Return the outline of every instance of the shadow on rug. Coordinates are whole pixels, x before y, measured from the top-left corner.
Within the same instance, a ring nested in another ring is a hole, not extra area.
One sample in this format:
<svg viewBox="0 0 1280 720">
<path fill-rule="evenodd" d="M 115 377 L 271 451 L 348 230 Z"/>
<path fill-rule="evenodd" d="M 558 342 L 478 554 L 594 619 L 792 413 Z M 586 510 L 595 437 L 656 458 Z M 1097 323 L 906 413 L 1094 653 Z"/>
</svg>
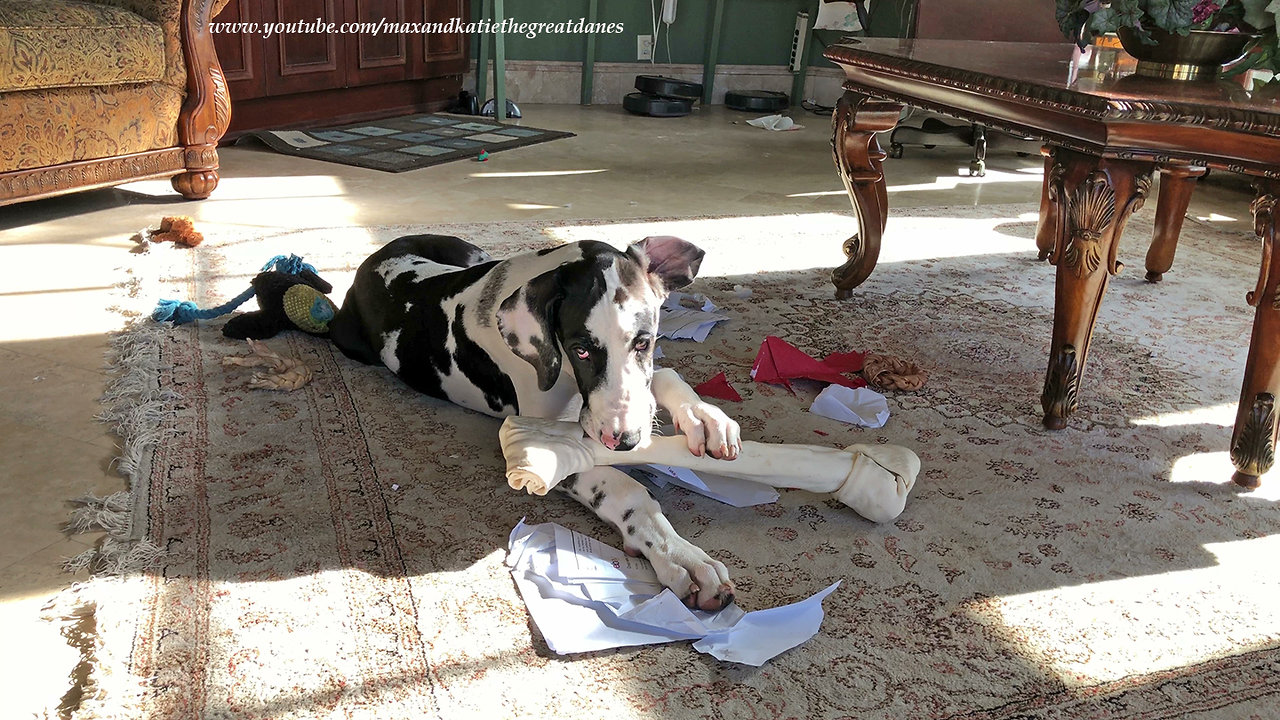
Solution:
<svg viewBox="0 0 1280 720">
<path fill-rule="evenodd" d="M 783 717 L 968 718 L 1266 717 L 1280 693 L 1280 619 L 1266 610 L 1280 591 L 1280 574 L 1268 560 L 1280 547 L 1280 512 L 1273 487 L 1248 495 L 1231 486 L 1226 454 L 1251 315 L 1242 298 L 1255 273 L 1257 241 L 1188 222 L 1174 271 L 1157 287 L 1122 274 L 1104 304 L 1077 417 L 1064 432 L 1041 430 L 1038 407 L 1052 318 L 1053 269 L 1034 260 L 1034 206 L 990 206 L 907 210 L 891 219 L 882 265 L 850 302 L 833 301 L 827 273 L 854 221 L 843 215 L 567 223 L 432 226 L 502 254 L 568 240 L 599 238 L 621 245 L 648 234 L 678 234 L 709 250 L 696 286 L 731 316 L 703 343 L 662 341 L 666 362 L 695 384 L 724 371 L 745 400 L 724 404 L 750 439 L 818 444 L 897 443 L 916 449 L 925 467 L 905 512 L 892 525 L 874 526 L 828 498 L 787 490 L 776 504 L 737 509 L 674 488 L 657 494 L 677 530 L 729 566 L 746 610 L 793 602 L 839 579 L 818 636 L 757 669 L 719 662 L 680 643 L 560 658 L 547 651 L 502 563 L 508 534 L 518 520 L 558 522 L 616 544 L 615 533 L 567 497 L 530 498 L 505 486 L 494 420 L 412 393 L 384 369 L 355 365 L 324 340 L 292 333 L 270 343 L 312 367 L 314 382 L 293 394 L 249 390 L 219 360 L 242 350 L 211 323 L 169 328 L 139 323 L 121 339 L 124 363 L 111 414 L 126 433 L 126 468 L 134 479 L 132 523 L 115 517 L 116 537 L 150 540 L 159 555 L 148 570 L 87 582 L 64 600 L 95 619 L 92 684 L 74 717 L 701 718 Z M 300 252 L 343 292 L 362 257 L 408 228 L 345 228 L 248 238 L 215 238 L 190 253 L 153 250 L 131 286 L 140 309 L 162 295 L 212 303 L 238 294 L 263 261 L 278 253 Z M 892 418 L 881 430 L 859 429 L 807 413 L 817 384 L 796 383 L 797 395 L 748 379 L 757 347 L 771 333 L 810 353 L 871 349 L 914 360 L 932 372 L 923 391 L 889 395 Z M 1124 256 L 1144 252 L 1150 214 L 1132 219 Z"/>
</svg>

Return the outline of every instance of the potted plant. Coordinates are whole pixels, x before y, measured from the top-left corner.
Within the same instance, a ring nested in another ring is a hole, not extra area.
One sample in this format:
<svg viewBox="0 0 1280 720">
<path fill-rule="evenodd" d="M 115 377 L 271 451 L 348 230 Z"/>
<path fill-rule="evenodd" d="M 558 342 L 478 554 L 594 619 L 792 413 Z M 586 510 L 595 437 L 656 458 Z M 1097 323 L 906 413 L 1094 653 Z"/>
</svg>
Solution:
<svg viewBox="0 0 1280 720">
<path fill-rule="evenodd" d="M 1276 16 L 1270 9 L 1273 0 L 1056 0 L 1057 20 L 1065 35 L 1083 46 L 1099 34 L 1116 33 L 1126 51 L 1139 60 L 1138 73 L 1188 79 L 1214 75 L 1222 65 L 1244 58 L 1230 69 L 1233 74 L 1252 68 L 1275 71 L 1280 67 L 1280 53 L 1277 49 Z"/>
</svg>

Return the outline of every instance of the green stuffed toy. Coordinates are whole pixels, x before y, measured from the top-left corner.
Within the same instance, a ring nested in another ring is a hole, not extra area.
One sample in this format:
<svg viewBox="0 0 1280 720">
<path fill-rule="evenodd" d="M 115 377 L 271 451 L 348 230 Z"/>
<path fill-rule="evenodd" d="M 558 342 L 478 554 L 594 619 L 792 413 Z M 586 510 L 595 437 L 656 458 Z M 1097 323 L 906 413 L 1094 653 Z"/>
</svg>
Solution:
<svg viewBox="0 0 1280 720">
<path fill-rule="evenodd" d="M 333 287 L 311 270 L 305 268 L 296 273 L 273 270 L 260 273 L 251 282 L 258 301 L 260 310 L 240 314 L 227 321 L 222 331 L 225 336 L 237 339 L 263 339 L 271 337 L 286 329 L 297 329 L 311 334 L 325 336 L 328 332 L 328 326 L 338 309 L 327 296 Z"/>
<path fill-rule="evenodd" d="M 331 284 L 319 277 L 315 268 L 295 255 L 274 257 L 251 282 L 251 287 L 223 305 L 202 310 L 191 301 L 162 300 L 152 314 L 154 320 L 178 325 L 201 319 L 212 319 L 232 311 L 252 297 L 257 297 L 260 310 L 240 314 L 230 319 L 223 328 L 223 335 L 237 339 L 263 339 L 271 337 L 286 329 L 298 329 L 314 335 L 327 335 L 330 323 L 338 308 L 326 295 L 333 290 Z"/>
</svg>

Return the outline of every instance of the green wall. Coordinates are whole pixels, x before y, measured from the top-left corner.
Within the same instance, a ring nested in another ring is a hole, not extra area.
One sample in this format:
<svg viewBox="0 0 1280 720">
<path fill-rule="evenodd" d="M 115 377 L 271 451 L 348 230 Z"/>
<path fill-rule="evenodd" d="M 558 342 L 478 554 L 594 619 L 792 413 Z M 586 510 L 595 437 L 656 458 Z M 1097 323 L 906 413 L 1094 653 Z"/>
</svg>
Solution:
<svg viewBox="0 0 1280 720">
<path fill-rule="evenodd" d="M 718 64 L 784 65 L 788 63 L 796 13 L 802 11 L 813 12 L 817 0 L 725 0 Z M 702 64 L 706 57 L 706 40 L 715 6 L 714 0 L 678 0 L 676 21 L 670 26 L 669 57 L 667 27 L 660 22 L 661 37 L 655 47 L 655 61 L 661 63 Z M 596 36 L 597 62 L 636 62 L 636 35 L 653 33 L 651 4 L 644 0 L 598 0 L 598 23 L 623 23 L 625 31 L 614 35 L 602 34 Z M 512 60 L 582 61 L 587 39 L 582 35 L 542 34 L 532 39 L 508 33 L 505 39 L 506 58 Z M 505 15 L 519 22 L 562 22 L 587 16 L 588 0 L 508 0 L 504 3 Z M 911 0 L 877 0 L 872 3 L 871 30 L 874 35 L 899 35 L 901 9 Z M 839 39 L 839 32 L 821 32 L 818 40 L 828 43 Z M 821 43 L 813 52 L 814 66 L 830 66 L 820 55 Z M 482 0 L 470 0 L 473 17 L 479 18 Z M 472 42 L 472 56 L 478 56 L 478 43 Z M 661 0 L 654 1 L 660 12 Z"/>
</svg>

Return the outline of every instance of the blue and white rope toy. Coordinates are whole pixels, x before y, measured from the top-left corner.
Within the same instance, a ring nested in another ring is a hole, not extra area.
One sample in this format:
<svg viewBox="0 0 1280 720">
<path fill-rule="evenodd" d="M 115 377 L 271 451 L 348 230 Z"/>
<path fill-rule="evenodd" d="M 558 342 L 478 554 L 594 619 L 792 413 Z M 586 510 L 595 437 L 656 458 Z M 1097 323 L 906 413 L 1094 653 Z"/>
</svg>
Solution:
<svg viewBox="0 0 1280 720">
<path fill-rule="evenodd" d="M 171 322 L 175 325 L 181 325 L 197 320 L 205 320 L 219 317 L 231 312 L 255 296 L 257 290 L 251 285 L 249 288 L 226 303 L 212 308 L 200 309 L 193 301 L 161 300 L 151 315 L 152 319 L 158 322 Z M 263 273 L 272 270 L 296 275 L 304 271 L 316 273 L 315 267 L 303 261 L 302 257 L 292 254 L 275 256 L 262 267 Z"/>
</svg>

